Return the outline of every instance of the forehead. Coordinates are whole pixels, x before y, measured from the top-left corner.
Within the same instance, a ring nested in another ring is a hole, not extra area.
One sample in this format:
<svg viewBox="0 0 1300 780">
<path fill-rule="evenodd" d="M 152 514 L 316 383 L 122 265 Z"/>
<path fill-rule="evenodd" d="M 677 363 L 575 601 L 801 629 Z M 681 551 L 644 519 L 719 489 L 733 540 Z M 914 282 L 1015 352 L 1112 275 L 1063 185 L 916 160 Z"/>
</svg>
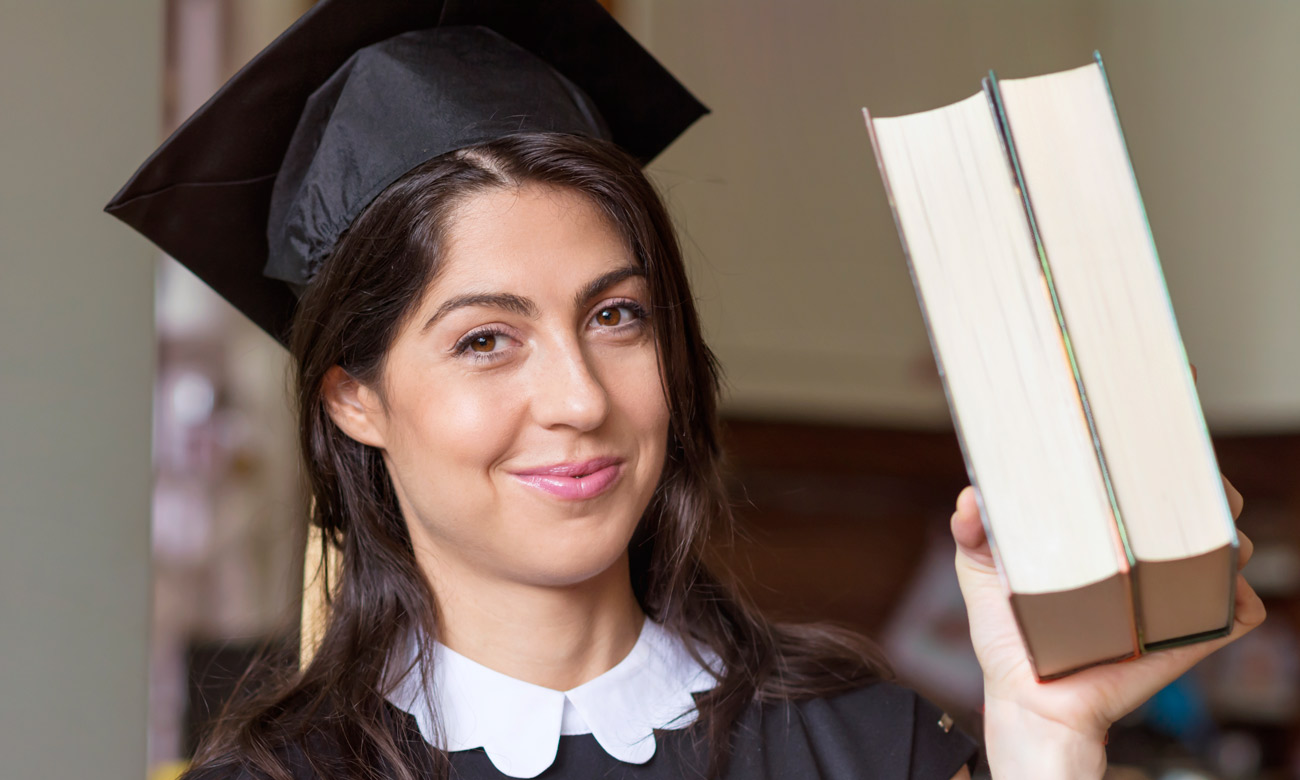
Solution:
<svg viewBox="0 0 1300 780">
<path fill-rule="evenodd" d="M 515 188 L 496 188 L 470 197 L 453 212 L 446 233 L 439 271 L 430 292 L 434 298 L 461 292 L 468 287 L 524 293 L 529 289 L 559 286 L 569 290 L 593 277 L 633 263 L 632 251 L 610 220 L 588 197 L 572 190 L 531 184 Z"/>
</svg>

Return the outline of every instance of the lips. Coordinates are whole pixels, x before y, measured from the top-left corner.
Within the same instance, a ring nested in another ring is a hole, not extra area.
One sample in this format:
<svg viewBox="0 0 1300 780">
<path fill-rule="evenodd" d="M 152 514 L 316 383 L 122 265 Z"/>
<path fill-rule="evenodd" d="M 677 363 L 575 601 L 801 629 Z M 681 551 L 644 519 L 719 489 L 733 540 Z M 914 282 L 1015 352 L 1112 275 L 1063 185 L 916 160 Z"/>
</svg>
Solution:
<svg viewBox="0 0 1300 780">
<path fill-rule="evenodd" d="M 512 476 L 523 484 L 554 497 L 566 500 L 585 500 L 594 498 L 606 492 L 623 473 L 623 459 L 615 457 L 603 457 L 580 462 L 563 463 L 512 472 Z"/>
<path fill-rule="evenodd" d="M 513 472 L 517 476 L 551 476 L 576 478 L 587 476 L 607 467 L 621 462 L 622 458 L 612 457 L 602 457 L 580 462 L 564 463 Z"/>
</svg>

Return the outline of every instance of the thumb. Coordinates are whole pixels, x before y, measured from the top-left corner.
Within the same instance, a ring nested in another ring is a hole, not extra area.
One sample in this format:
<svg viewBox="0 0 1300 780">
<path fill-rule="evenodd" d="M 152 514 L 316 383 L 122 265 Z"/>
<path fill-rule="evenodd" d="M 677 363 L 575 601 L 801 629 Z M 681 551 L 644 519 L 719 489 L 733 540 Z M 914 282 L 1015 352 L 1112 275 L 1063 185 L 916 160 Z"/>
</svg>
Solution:
<svg viewBox="0 0 1300 780">
<path fill-rule="evenodd" d="M 958 550 L 959 559 L 964 556 L 968 563 L 978 568 L 993 570 L 995 566 L 988 538 L 980 514 L 975 487 L 969 486 L 962 490 L 957 499 L 955 511 L 951 519 L 951 531 Z"/>
</svg>

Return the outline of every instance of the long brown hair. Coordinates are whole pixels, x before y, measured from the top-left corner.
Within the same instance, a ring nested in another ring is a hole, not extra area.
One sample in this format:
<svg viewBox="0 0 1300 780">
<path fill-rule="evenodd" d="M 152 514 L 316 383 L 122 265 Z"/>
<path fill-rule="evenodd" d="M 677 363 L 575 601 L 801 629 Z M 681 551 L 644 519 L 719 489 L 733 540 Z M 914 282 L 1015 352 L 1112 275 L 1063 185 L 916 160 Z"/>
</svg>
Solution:
<svg viewBox="0 0 1300 780">
<path fill-rule="evenodd" d="M 322 379 L 335 364 L 363 383 L 378 386 L 391 341 L 436 274 L 450 214 L 463 201 L 486 190 L 534 183 L 568 189 L 588 197 L 619 231 L 646 272 L 655 337 L 671 419 L 666 464 L 629 547 L 633 591 L 647 614 L 671 632 L 704 643 L 725 665 L 719 685 L 698 697 L 697 735 L 708 742 L 710 777 L 722 774 L 729 759 L 731 726 L 752 702 L 816 697 L 840 692 L 881 676 L 885 669 L 865 640 L 826 626 L 771 624 L 705 561 L 708 547 L 733 533 L 733 517 L 724 483 L 717 414 L 719 366 L 703 340 L 679 247 L 666 210 L 636 161 L 609 143 L 568 135 L 528 133 L 453 152 L 420 165 L 385 190 L 354 222 L 301 298 L 292 331 L 302 455 L 313 501 L 312 519 L 343 561 L 322 640 L 308 666 L 228 711 L 200 752 L 195 769 L 240 765 L 258 775 L 287 779 L 286 752 L 296 747 L 322 778 L 369 776 L 413 779 L 429 769 L 445 778 L 448 765 L 444 753 L 417 750 L 397 732 L 384 696 L 396 650 L 410 636 L 437 637 L 433 592 L 420 570 L 380 452 L 350 439 L 331 421 L 321 394 Z"/>
</svg>

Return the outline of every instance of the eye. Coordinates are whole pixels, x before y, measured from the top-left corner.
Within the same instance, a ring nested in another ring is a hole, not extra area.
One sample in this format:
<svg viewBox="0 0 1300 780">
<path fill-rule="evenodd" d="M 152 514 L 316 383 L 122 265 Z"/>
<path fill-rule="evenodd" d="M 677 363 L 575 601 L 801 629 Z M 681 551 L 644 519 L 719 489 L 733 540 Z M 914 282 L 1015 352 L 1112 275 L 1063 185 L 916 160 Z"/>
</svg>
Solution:
<svg viewBox="0 0 1300 780">
<path fill-rule="evenodd" d="M 504 331 L 488 328 L 467 333 L 455 346 L 452 351 L 456 355 L 475 360 L 492 360 L 502 357 L 513 341 L 512 337 Z"/>
<path fill-rule="evenodd" d="M 633 301 L 620 301 L 603 306 L 593 315 L 591 323 L 596 326 L 606 328 L 626 327 L 644 318 L 645 314 L 644 309 Z"/>
</svg>

